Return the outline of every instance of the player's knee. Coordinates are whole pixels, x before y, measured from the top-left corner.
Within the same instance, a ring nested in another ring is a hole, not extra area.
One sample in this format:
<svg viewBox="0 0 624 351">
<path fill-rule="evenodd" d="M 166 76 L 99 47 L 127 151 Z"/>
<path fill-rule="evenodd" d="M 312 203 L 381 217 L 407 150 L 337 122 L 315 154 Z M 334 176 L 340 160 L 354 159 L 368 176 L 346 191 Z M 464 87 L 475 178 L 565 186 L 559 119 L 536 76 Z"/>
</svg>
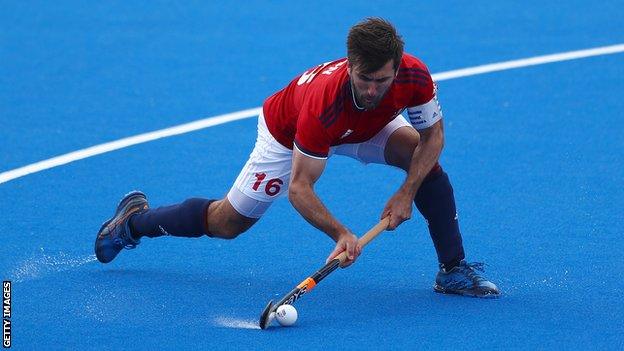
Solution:
<svg viewBox="0 0 624 351">
<path fill-rule="evenodd" d="M 214 202 L 209 209 L 207 214 L 208 222 L 209 236 L 225 239 L 234 239 L 249 229 L 258 219 L 248 218 L 239 214 L 226 199 Z"/>
<path fill-rule="evenodd" d="M 387 163 L 391 165 L 402 169 L 406 171 L 409 169 L 414 151 L 419 143 L 420 141 L 420 134 L 412 128 L 400 128 L 392 134 L 386 146 L 385 155 Z"/>
<path fill-rule="evenodd" d="M 421 137 L 419 132 L 415 130 L 415 133 L 412 134 L 410 142 L 413 146 L 414 148 L 419 144 L 420 140 Z"/>
<path fill-rule="evenodd" d="M 230 240 L 237 238 L 240 235 L 246 232 L 254 223 L 229 223 L 221 227 L 212 235 L 223 239 Z"/>
<path fill-rule="evenodd" d="M 395 156 L 396 164 L 394 165 L 400 168 L 407 172 L 409 170 L 414 152 L 418 144 L 417 142 L 415 143 L 410 143 L 405 145 L 402 151 Z"/>
<path fill-rule="evenodd" d="M 216 233 L 216 235 L 223 239 L 230 240 L 237 238 L 238 236 L 244 232 L 245 231 L 238 228 L 224 228 L 223 230 L 218 233 Z"/>
</svg>

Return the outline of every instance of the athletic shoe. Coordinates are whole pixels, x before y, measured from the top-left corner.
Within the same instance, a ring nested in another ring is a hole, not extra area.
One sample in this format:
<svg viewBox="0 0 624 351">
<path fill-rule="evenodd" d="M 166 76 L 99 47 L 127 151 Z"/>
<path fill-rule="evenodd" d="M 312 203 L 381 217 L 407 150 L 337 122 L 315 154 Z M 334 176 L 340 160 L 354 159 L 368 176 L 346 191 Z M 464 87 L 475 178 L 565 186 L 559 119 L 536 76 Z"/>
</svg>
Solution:
<svg viewBox="0 0 624 351">
<path fill-rule="evenodd" d="M 468 263 L 463 259 L 458 266 L 454 267 L 447 272 L 441 264 L 440 270 L 437 274 L 434 289 L 438 293 L 457 294 L 467 296 L 476 297 L 491 298 L 500 296 L 500 292 L 496 285 L 481 276 L 477 271 L 484 272 L 483 263 Z"/>
<path fill-rule="evenodd" d="M 146 210 L 148 207 L 146 196 L 141 192 L 137 191 L 132 191 L 123 197 L 118 206 L 113 217 L 104 223 L 101 227 L 97 235 L 95 243 L 95 251 L 97 259 L 103 263 L 107 263 L 113 260 L 122 249 L 134 249 L 141 241 L 133 239 L 130 232 L 129 223 L 130 216 Z"/>
</svg>

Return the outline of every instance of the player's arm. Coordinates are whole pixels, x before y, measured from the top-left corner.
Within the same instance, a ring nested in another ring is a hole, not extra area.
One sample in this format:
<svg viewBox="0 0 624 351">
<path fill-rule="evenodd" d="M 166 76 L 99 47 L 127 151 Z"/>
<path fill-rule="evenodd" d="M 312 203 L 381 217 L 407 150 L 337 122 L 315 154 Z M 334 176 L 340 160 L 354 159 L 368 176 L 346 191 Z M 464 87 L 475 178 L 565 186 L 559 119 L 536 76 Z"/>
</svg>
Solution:
<svg viewBox="0 0 624 351">
<path fill-rule="evenodd" d="M 400 187 L 390 199 L 386 205 L 382 214 L 381 219 L 390 215 L 390 222 L 388 229 L 393 230 L 404 221 L 411 217 L 412 208 L 412 204 L 417 192 L 425 177 L 437 162 L 444 144 L 444 137 L 442 119 L 427 128 L 419 130 L 420 140 L 412 155 L 411 161 L 406 178 Z"/>
<path fill-rule="evenodd" d="M 382 218 L 390 214 L 390 221 L 388 229 L 393 230 L 404 221 L 411 217 L 412 203 L 421 184 L 438 160 L 444 144 L 444 134 L 441 110 L 436 95 L 435 83 L 431 82 L 424 94 L 431 93 L 433 97 L 428 102 L 408 108 L 407 112 L 411 123 L 418 131 L 420 136 L 418 144 L 414 150 L 411 159 L 406 178 L 397 191 L 388 202 L 382 213 Z"/>
<path fill-rule="evenodd" d="M 420 135 L 420 141 L 414 151 L 408 173 L 405 181 L 401 186 L 400 190 L 409 194 L 412 201 L 424 178 L 438 161 L 440 155 L 444 145 L 444 139 L 443 122 L 440 120 L 430 127 L 418 131 Z"/>
<path fill-rule="evenodd" d="M 357 237 L 353 234 L 333 216 L 323 204 L 314 191 L 314 185 L 321 175 L 325 167 L 327 160 L 323 159 L 310 157 L 302 153 L 294 146 L 293 155 L 292 170 L 288 196 L 290 201 L 297 211 L 311 224 L 328 235 L 337 243 L 333 252 L 329 255 L 328 260 L 332 259 L 343 251 L 347 251 L 347 260 L 343 266 L 348 266 L 354 261 L 361 252 L 361 248 L 357 242 Z"/>
</svg>

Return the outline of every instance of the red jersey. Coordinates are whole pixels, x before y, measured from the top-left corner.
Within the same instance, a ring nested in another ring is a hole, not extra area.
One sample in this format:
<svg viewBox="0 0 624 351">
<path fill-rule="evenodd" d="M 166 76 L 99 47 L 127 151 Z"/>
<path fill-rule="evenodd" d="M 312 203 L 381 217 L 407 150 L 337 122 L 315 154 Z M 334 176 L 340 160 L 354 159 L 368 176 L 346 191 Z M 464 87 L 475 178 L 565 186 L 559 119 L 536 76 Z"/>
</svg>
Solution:
<svg viewBox="0 0 624 351">
<path fill-rule="evenodd" d="M 287 148 L 292 149 L 294 143 L 301 152 L 314 157 L 327 157 L 331 146 L 349 143 L 358 143 L 366 141 L 375 135 L 406 108 L 424 104 L 434 99 L 434 84 L 427 68 L 418 58 L 404 53 L 399 67 L 397 76 L 376 108 L 370 111 L 361 109 L 356 105 L 348 72 L 346 58 L 322 64 L 307 71 L 290 82 L 288 86 L 271 96 L 264 102 L 263 111 L 267 127 L 275 139 Z"/>
</svg>

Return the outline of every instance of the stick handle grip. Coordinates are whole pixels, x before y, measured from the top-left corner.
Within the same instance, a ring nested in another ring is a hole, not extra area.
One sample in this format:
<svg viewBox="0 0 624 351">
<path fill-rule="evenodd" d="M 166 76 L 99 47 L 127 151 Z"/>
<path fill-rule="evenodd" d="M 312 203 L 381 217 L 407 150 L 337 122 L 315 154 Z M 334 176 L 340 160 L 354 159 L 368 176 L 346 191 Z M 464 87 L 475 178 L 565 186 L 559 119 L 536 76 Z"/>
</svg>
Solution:
<svg viewBox="0 0 624 351">
<path fill-rule="evenodd" d="M 371 241 L 387 228 L 389 224 L 389 216 L 384 218 L 377 224 L 367 232 L 363 236 L 358 239 L 359 244 L 364 247 Z M 347 256 L 346 251 L 339 254 L 336 258 L 343 264 Z"/>
</svg>

